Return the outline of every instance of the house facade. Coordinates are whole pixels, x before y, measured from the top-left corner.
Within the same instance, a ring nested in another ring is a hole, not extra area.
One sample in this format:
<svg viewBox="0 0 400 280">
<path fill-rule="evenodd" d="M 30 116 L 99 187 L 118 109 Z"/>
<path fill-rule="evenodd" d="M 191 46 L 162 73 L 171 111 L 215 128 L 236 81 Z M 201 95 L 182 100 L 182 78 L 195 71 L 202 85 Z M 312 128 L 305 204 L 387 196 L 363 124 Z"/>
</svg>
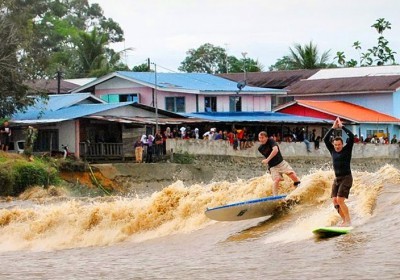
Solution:
<svg viewBox="0 0 400 280">
<path fill-rule="evenodd" d="M 78 158 L 105 159 L 133 157 L 134 153 L 133 143 L 143 135 L 153 133 L 158 125 L 173 124 L 178 124 L 186 120 L 183 116 L 162 110 L 156 111 L 154 108 L 132 102 L 107 103 L 89 93 L 82 93 L 78 94 L 49 95 L 49 101 L 38 100 L 34 106 L 28 108 L 26 112 L 14 114 L 10 121 L 13 131 L 13 141 L 24 140 L 24 134 L 28 126 L 34 126 L 38 131 L 38 136 L 33 151 L 39 153 L 46 153 L 63 152 L 63 147 L 68 146 L 70 151 Z"/>
<path fill-rule="evenodd" d="M 249 86 L 244 86 L 232 81 L 223 78 L 208 74 L 200 73 L 168 73 L 134 72 L 120 71 L 109 74 L 73 90 L 74 93 L 83 92 L 91 92 L 97 97 L 107 102 L 111 103 L 129 101 L 134 101 L 149 106 L 172 112 L 179 113 L 218 112 L 238 112 L 271 111 L 271 96 L 280 95 L 286 95 L 286 91 L 279 89 L 262 88 Z"/>
<path fill-rule="evenodd" d="M 353 133 L 364 138 L 375 135 L 378 137 L 382 137 L 391 139 L 393 135 L 399 135 L 400 131 L 400 119 L 395 117 L 372 110 L 368 108 L 344 101 L 326 101 L 304 100 L 296 100 L 280 106 L 274 109 L 274 111 L 299 116 L 304 116 L 330 120 L 332 121 L 339 117 L 343 120 L 346 125 L 351 129 Z M 325 135 L 326 128 L 316 132 L 321 135 Z"/>
</svg>

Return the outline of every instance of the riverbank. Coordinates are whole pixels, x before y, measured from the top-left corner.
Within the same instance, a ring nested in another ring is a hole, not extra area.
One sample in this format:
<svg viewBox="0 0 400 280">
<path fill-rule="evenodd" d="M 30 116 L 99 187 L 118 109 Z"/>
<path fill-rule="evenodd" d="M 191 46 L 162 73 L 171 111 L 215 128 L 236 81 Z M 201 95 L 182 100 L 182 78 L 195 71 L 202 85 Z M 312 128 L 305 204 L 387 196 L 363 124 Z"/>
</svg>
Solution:
<svg viewBox="0 0 400 280">
<path fill-rule="evenodd" d="M 264 175 L 266 171 L 266 167 L 261 164 L 261 158 L 249 158 L 225 156 L 196 156 L 191 164 L 179 164 L 167 162 L 155 163 L 126 163 L 96 164 L 92 165 L 105 177 L 113 182 L 121 191 L 138 193 L 147 192 L 153 192 L 169 185 L 177 181 L 181 181 L 187 186 L 195 184 L 223 181 L 233 182 L 239 179 L 246 180 Z M 330 158 L 290 158 L 286 159 L 300 176 L 304 176 L 315 170 L 322 169 L 327 170 L 331 169 L 331 163 Z M 395 168 L 400 169 L 400 159 L 352 159 L 352 171 L 359 171 L 375 172 L 387 164 L 393 165 Z"/>
</svg>

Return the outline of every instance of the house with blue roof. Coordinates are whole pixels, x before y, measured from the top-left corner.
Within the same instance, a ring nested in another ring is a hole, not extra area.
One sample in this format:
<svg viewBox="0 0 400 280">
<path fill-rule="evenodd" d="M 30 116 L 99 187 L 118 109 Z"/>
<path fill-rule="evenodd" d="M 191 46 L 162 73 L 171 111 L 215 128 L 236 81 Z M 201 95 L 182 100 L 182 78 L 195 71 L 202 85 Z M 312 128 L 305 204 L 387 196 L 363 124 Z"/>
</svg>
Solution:
<svg viewBox="0 0 400 280">
<path fill-rule="evenodd" d="M 204 73 L 166 73 L 117 71 L 106 75 L 77 88 L 71 91 L 74 93 L 85 92 L 90 92 L 99 98 L 109 103 L 132 101 L 149 106 L 172 112 L 179 113 L 220 112 L 242 112 L 271 111 L 271 100 L 272 96 L 281 95 L 286 95 L 286 91 L 281 89 L 263 88 L 250 86 L 213 75 Z"/>
<path fill-rule="evenodd" d="M 24 139 L 24 131 L 28 125 L 38 128 L 38 135 L 33 152 L 47 152 L 62 151 L 63 146 L 68 146 L 70 151 L 77 157 L 95 157 L 110 158 L 115 157 L 119 158 L 134 157 L 133 143 L 144 134 L 153 133 L 153 129 L 159 125 L 180 123 L 185 120 L 183 116 L 137 103 L 132 101 L 115 103 L 108 103 L 89 93 L 78 93 L 74 94 L 50 95 L 47 100 L 37 99 L 34 105 L 30 107 L 25 111 L 14 114 L 10 121 L 13 132 L 13 141 L 19 141 Z"/>
</svg>

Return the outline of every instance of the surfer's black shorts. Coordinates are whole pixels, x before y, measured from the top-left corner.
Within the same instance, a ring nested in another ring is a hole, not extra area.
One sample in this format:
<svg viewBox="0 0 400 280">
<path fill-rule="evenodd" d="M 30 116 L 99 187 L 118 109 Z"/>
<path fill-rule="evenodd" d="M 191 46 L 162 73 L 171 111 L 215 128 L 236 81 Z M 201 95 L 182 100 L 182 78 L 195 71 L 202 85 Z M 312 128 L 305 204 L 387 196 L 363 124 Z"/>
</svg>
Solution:
<svg viewBox="0 0 400 280">
<path fill-rule="evenodd" d="M 349 175 L 342 176 L 340 177 L 336 177 L 332 185 L 332 190 L 331 197 L 343 197 L 348 198 L 351 187 L 352 187 L 353 179 L 352 175 L 351 174 Z"/>
</svg>

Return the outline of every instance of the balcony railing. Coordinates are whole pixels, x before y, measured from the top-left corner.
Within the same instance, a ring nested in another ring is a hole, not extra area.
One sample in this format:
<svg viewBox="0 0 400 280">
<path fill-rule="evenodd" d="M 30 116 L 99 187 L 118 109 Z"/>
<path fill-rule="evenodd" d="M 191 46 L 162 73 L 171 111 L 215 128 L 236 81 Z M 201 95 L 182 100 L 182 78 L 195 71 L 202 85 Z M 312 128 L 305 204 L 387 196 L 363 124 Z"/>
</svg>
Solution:
<svg viewBox="0 0 400 280">
<path fill-rule="evenodd" d="M 91 143 L 81 142 L 80 145 L 80 150 L 81 158 L 89 160 L 92 159 L 115 159 L 119 158 L 122 159 L 124 158 L 123 147 L 123 143 Z"/>
</svg>

